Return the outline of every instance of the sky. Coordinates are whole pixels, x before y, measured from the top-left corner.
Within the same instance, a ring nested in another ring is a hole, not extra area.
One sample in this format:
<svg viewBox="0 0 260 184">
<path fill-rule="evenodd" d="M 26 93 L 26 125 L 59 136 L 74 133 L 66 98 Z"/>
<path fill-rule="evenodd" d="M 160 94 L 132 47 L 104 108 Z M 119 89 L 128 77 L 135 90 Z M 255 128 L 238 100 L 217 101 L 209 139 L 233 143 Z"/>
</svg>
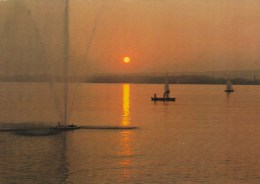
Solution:
<svg viewBox="0 0 260 184">
<path fill-rule="evenodd" d="M 102 73 L 139 73 L 196 71 L 245 70 L 260 69 L 260 0 L 254 0 L 130 0 L 71 0 L 69 8 L 70 48 L 70 61 L 77 65 L 83 73 L 89 74 Z M 46 47 L 49 52 L 57 49 L 56 56 L 52 52 L 53 62 L 59 51 L 62 56 L 62 34 L 57 34 L 63 30 L 64 7 L 62 5 L 63 1 L 57 0 L 36 1 L 28 0 L 15 1 L 8 0 L 0 3 L 0 10 L 5 16 L 0 19 L 3 28 L 1 34 L 5 35 L 12 31 L 12 35 L 16 35 L 17 26 L 24 30 L 21 40 L 23 47 L 33 47 L 28 45 L 28 38 L 36 40 L 42 39 L 41 43 L 37 45 L 38 49 L 33 58 L 28 54 L 25 59 L 28 65 L 28 60 L 33 61 L 37 58 L 43 58 L 41 50 Z M 16 19 L 20 14 L 24 14 L 23 24 Z M 127 55 L 131 61 L 127 64 L 123 63 L 123 59 Z M 7 22 L 12 22 L 13 28 L 7 27 Z M 7 42 L 14 42 L 11 38 L 5 38 Z M 3 5 L 3 3 L 14 4 L 9 6 Z M 17 2 L 23 2 L 18 7 Z M 32 34 L 23 34 L 28 31 Z"/>
</svg>

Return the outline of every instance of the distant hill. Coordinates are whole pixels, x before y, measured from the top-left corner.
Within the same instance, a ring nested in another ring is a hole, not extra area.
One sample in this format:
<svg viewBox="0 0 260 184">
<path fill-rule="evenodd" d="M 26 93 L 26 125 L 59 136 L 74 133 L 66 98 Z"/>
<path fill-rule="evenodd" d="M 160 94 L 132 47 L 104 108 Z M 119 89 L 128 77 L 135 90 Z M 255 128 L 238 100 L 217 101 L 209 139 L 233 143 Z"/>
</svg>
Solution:
<svg viewBox="0 0 260 184">
<path fill-rule="evenodd" d="M 254 80 L 258 78 L 260 79 L 260 70 L 229 70 L 225 71 L 213 71 L 195 72 L 188 72 L 178 73 L 177 75 L 181 74 L 190 75 L 203 75 L 215 77 L 227 78 L 227 76 L 230 76 L 232 78 L 242 78 L 252 80 Z"/>
<path fill-rule="evenodd" d="M 238 71 L 217 71 L 195 72 L 180 72 L 176 73 L 168 72 L 169 80 L 170 83 L 181 84 L 225 84 L 227 76 L 230 76 L 231 80 L 233 84 L 252 85 L 260 85 L 260 70 L 250 71 L 240 70 Z M 85 76 L 69 77 L 67 81 L 74 82 L 103 83 L 155 83 L 153 84 L 160 83 L 164 83 L 165 79 L 165 73 L 146 73 L 144 74 L 137 73 L 133 74 L 97 74 L 89 76 Z M 0 81 L 19 82 L 47 82 L 52 80 L 50 79 L 56 78 L 56 81 L 63 81 L 62 77 L 45 76 L 41 75 L 37 76 L 22 75 L 6 76 L 0 76 Z"/>
<path fill-rule="evenodd" d="M 153 76 L 148 74 L 103 74 L 101 75 L 97 75 L 90 78 L 88 78 L 86 82 L 99 83 L 156 83 L 164 83 L 165 79 L 165 74 L 157 74 Z M 171 83 L 180 84 L 224 84 L 226 83 L 226 79 L 227 77 L 223 74 L 224 75 L 218 74 L 220 75 L 212 74 L 204 74 L 200 73 L 194 74 L 176 74 L 174 75 L 170 73 L 168 73 L 169 82 Z M 241 77 L 237 75 L 239 77 L 231 77 L 234 75 L 230 75 L 232 83 L 235 84 L 252 85 L 256 85 L 260 84 L 260 80 L 256 80 L 258 79 L 256 77 L 252 77 L 251 79 L 245 77 L 245 78 Z"/>
</svg>

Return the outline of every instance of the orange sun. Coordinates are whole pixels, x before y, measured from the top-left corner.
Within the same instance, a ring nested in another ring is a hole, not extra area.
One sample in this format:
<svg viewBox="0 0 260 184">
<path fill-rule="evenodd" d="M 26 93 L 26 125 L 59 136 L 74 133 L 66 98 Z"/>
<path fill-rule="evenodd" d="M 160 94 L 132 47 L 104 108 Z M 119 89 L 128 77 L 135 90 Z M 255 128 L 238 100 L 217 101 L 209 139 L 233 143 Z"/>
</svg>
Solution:
<svg viewBox="0 0 260 184">
<path fill-rule="evenodd" d="M 130 62 L 130 58 L 126 56 L 125 58 L 124 56 L 123 62 L 127 64 L 128 63 Z"/>
</svg>

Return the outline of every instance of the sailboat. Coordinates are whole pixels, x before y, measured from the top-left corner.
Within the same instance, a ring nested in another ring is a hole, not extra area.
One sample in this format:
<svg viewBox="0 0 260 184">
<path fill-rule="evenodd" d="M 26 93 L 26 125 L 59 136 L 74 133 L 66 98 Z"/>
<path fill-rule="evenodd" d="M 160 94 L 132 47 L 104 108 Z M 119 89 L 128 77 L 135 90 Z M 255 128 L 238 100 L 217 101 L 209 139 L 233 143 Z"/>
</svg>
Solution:
<svg viewBox="0 0 260 184">
<path fill-rule="evenodd" d="M 65 8 L 64 31 L 64 52 L 65 54 L 63 62 L 64 82 L 64 118 L 62 122 L 57 122 L 59 123 L 55 126 L 50 128 L 60 130 L 62 131 L 73 130 L 81 128 L 82 127 L 73 124 L 69 124 L 68 112 L 68 65 L 69 41 L 69 0 L 66 0 L 65 3 Z"/>
<path fill-rule="evenodd" d="M 229 77 L 228 78 L 226 84 L 226 89 L 224 91 L 228 93 L 233 92 L 234 92 L 234 89 L 233 89 L 231 81 Z"/>
<path fill-rule="evenodd" d="M 175 101 L 175 98 L 172 98 L 169 96 L 170 92 L 169 84 L 168 75 L 166 75 L 165 80 L 164 90 L 163 97 L 157 97 L 156 94 L 156 92 L 152 98 L 151 96 L 151 100 L 154 101 Z"/>
</svg>

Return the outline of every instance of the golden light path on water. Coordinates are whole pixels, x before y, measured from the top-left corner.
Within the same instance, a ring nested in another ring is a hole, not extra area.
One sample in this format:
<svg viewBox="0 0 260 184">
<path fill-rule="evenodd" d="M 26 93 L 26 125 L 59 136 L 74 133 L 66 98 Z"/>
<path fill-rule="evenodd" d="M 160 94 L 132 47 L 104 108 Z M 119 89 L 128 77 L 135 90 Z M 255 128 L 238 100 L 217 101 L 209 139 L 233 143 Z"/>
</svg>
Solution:
<svg viewBox="0 0 260 184">
<path fill-rule="evenodd" d="M 131 137 L 132 131 L 127 130 L 121 132 L 121 140 L 120 138 L 121 149 L 119 153 L 122 158 L 119 163 L 121 166 L 121 175 L 122 179 L 126 180 L 130 178 L 131 174 L 131 169 L 130 169 L 133 163 L 132 162 L 132 157 L 133 153 L 131 143 Z M 129 126 L 130 124 L 130 85 L 128 84 L 123 84 L 122 87 L 122 98 L 123 102 L 122 107 L 122 120 L 121 125 L 124 126 Z"/>
<path fill-rule="evenodd" d="M 122 120 L 121 125 L 124 126 L 129 126 L 130 124 L 130 88 L 129 84 L 123 84 L 123 105 Z"/>
<path fill-rule="evenodd" d="M 134 154 L 133 151 L 131 141 L 132 143 L 132 131 L 127 130 L 120 132 L 121 136 L 120 142 L 121 146 L 121 149 L 119 154 L 121 158 L 119 162 L 120 167 L 121 165 L 121 170 L 120 174 L 122 178 L 122 179 L 126 180 L 130 178 L 132 171 L 131 166 L 132 168 L 133 162 L 133 158 L 132 158 Z"/>
</svg>

